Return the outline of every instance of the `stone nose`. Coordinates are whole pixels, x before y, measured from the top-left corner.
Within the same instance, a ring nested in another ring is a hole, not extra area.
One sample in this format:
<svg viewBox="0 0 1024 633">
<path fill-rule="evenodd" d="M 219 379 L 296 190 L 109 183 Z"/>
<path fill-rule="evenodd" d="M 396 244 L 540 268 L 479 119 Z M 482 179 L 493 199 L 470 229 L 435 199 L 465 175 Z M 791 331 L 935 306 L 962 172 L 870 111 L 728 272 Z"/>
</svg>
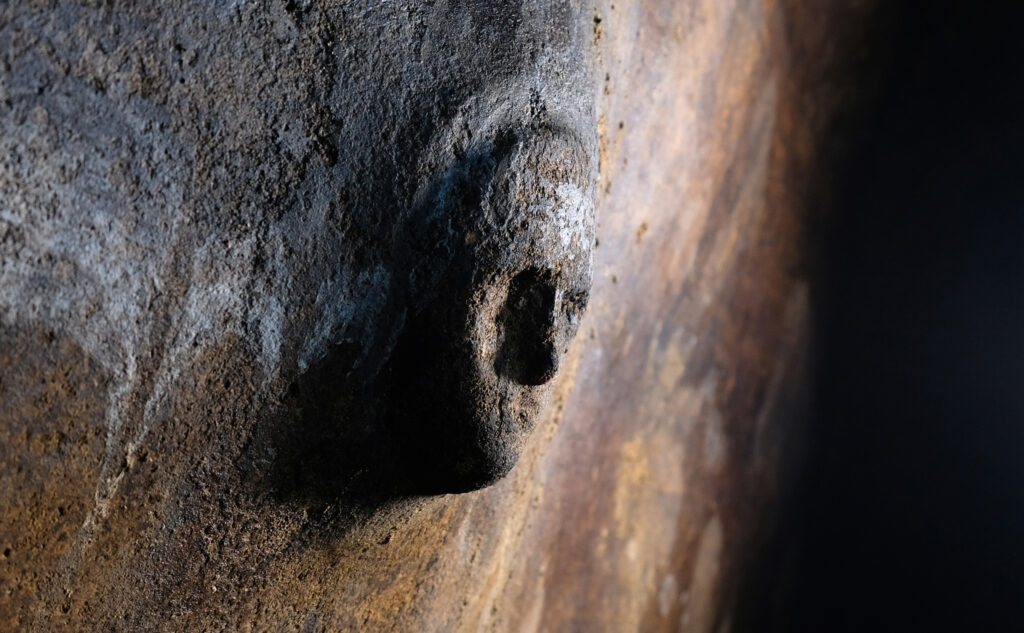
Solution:
<svg viewBox="0 0 1024 633">
<path fill-rule="evenodd" d="M 548 269 L 529 268 L 517 274 L 510 282 L 507 297 L 498 315 L 497 324 L 501 341 L 495 363 L 495 369 L 498 374 L 524 386 L 538 386 L 547 382 L 557 373 L 560 357 L 558 323 L 558 290 L 556 275 Z"/>
</svg>

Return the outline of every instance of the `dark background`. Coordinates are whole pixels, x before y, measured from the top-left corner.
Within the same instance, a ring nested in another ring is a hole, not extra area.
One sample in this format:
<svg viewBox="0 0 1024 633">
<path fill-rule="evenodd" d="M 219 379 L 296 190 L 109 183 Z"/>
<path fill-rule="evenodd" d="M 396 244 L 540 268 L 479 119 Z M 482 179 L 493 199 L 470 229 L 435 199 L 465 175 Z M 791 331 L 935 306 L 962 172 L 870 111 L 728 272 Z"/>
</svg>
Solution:
<svg viewBox="0 0 1024 633">
<path fill-rule="evenodd" d="M 837 173 L 836 201 L 816 238 L 813 412 L 804 463 L 794 501 L 781 519 L 777 541 L 767 554 L 754 629 L 777 631 L 1024 631 L 1024 98 L 1024 23 L 1010 3 L 908 2 L 890 12 L 873 43 L 879 62 L 864 79 L 876 92 L 852 133 L 852 148 Z"/>
</svg>

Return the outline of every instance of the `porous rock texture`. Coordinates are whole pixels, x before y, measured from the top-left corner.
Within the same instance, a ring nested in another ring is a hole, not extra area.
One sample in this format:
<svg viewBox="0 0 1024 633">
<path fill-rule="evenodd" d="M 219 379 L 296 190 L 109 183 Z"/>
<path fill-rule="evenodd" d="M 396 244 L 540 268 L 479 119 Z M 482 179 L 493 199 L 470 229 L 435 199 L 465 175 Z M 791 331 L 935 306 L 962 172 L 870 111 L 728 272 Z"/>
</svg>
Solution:
<svg viewBox="0 0 1024 633">
<path fill-rule="evenodd" d="M 862 2 L 674 1 L 371 2 L 296 0 L 126 3 L 17 0 L 0 6 L 0 630 L 65 631 L 521 631 L 728 631 L 744 566 L 769 514 L 795 420 L 807 301 L 799 248 L 812 189 L 808 182 L 847 90 L 841 70 L 868 7 Z"/>
</svg>

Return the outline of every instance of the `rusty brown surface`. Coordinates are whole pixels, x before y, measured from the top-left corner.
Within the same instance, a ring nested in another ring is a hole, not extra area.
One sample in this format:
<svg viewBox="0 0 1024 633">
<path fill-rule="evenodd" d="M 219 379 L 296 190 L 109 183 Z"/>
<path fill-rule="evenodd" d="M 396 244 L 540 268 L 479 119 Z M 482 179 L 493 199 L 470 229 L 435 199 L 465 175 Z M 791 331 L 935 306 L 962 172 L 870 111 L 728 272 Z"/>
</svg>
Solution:
<svg viewBox="0 0 1024 633">
<path fill-rule="evenodd" d="M 206 356 L 189 397 L 178 401 L 171 427 L 122 468 L 124 482 L 114 502 L 84 542 L 81 538 L 102 461 L 105 378 L 74 345 L 45 332 L 5 333 L 5 341 L 39 341 L 0 346 L 0 456 L 0 630 L 729 631 L 744 568 L 779 490 L 780 456 L 798 425 L 796 391 L 805 341 L 808 304 L 803 245 L 817 167 L 835 115 L 853 93 L 845 73 L 870 3 L 745 1 L 603 2 L 593 13 L 600 140 L 599 224 L 592 303 L 559 381 L 557 403 L 509 478 L 480 492 L 411 501 L 332 538 L 308 538 L 309 509 L 244 492 L 245 450 L 262 413 L 238 396 L 255 378 L 235 373 L 229 386 L 218 377 L 247 365 L 246 343 L 235 340 Z M 213 465 L 188 450 L 199 443 L 223 447 Z"/>
</svg>

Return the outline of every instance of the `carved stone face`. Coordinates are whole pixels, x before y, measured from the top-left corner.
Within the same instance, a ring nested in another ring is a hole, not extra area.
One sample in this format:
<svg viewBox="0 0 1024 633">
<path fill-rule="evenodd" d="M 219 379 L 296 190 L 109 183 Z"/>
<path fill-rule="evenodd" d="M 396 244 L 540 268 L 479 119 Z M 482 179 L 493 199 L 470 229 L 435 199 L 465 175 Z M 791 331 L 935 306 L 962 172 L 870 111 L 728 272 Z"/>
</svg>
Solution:
<svg viewBox="0 0 1024 633">
<path fill-rule="evenodd" d="M 345 208 L 346 231 L 340 234 L 361 277 L 342 271 L 344 293 L 357 298 L 345 321 L 338 321 L 328 302 L 317 306 L 318 330 L 331 332 L 301 358 L 297 384 L 312 392 L 300 408 L 320 418 L 309 427 L 314 443 L 339 447 L 325 455 L 321 474 L 305 458 L 303 468 L 326 487 L 347 488 L 353 470 L 377 470 L 393 456 L 373 452 L 386 443 L 399 463 L 388 468 L 399 472 L 402 493 L 460 492 L 485 486 L 508 472 L 550 397 L 550 383 L 577 328 L 589 296 L 595 223 L 596 137 L 589 63 L 580 30 L 588 25 L 561 3 L 546 4 L 535 12 L 513 3 L 485 11 L 455 10 L 449 19 L 470 19 L 497 44 L 489 53 L 451 64 L 444 56 L 438 68 L 416 71 L 429 75 L 473 80 L 437 113 L 435 87 L 426 95 L 416 82 L 385 98 L 418 105 L 426 99 L 435 118 L 408 124 L 396 141 L 400 148 L 375 147 L 366 157 L 372 177 L 351 188 L 359 196 Z M 530 40 L 546 42 L 544 54 L 506 45 Z M 327 426 L 374 426 L 359 438 Z M 512 40 L 501 29 L 506 19 L 520 25 Z M 312 400 L 337 395 L 339 405 L 325 408 Z M 351 236 L 374 236 L 373 240 L 350 241 Z M 332 461 L 360 464 L 348 469 Z M 375 279 L 366 285 L 353 280 Z"/>
<path fill-rule="evenodd" d="M 509 471 L 547 398 L 551 378 L 576 331 L 589 294 L 594 236 L 593 172 L 586 146 L 567 130 L 538 126 L 532 129 L 501 130 L 481 148 L 449 170 L 421 213 L 424 226 L 442 224 L 444 237 L 435 244 L 436 252 L 422 263 L 439 272 L 437 285 L 429 288 L 426 307 L 410 316 L 391 362 L 393 423 L 408 443 L 407 457 L 419 470 L 424 491 L 461 491 L 485 486 Z M 431 232 L 412 231 L 414 241 Z"/>
</svg>

